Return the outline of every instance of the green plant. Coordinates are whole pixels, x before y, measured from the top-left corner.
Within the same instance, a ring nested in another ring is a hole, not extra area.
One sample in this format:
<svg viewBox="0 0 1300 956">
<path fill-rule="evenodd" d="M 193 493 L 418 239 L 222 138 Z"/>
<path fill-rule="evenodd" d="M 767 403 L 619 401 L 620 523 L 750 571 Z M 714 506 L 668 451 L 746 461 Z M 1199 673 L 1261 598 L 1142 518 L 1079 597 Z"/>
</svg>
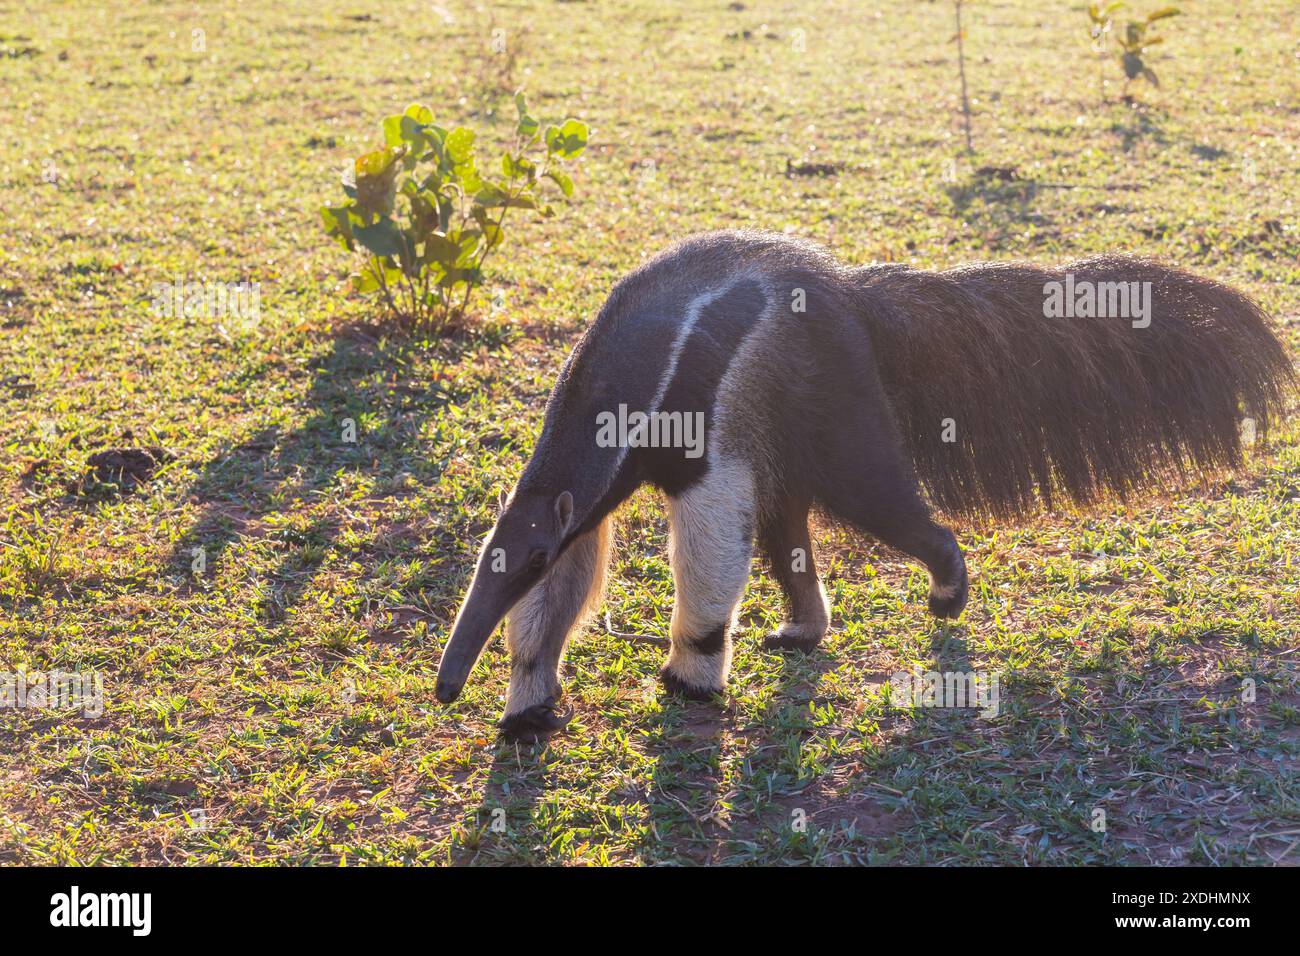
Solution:
<svg viewBox="0 0 1300 956">
<path fill-rule="evenodd" d="M 1155 86 L 1159 85 L 1156 75 L 1145 63 L 1142 57 L 1150 47 L 1163 42 L 1163 37 L 1151 35 L 1149 31 L 1157 21 L 1178 15 L 1181 10 L 1171 6 L 1162 8 L 1150 14 L 1143 21 L 1129 21 L 1124 32 L 1119 38 L 1121 50 L 1119 55 L 1126 77 L 1126 82 L 1130 82 L 1140 76 Z"/>
<path fill-rule="evenodd" d="M 523 93 L 515 94 L 518 117 L 513 146 L 502 153 L 499 177 L 488 178 L 476 165 L 474 131 L 466 127 L 445 128 L 435 124 L 430 108 L 417 104 L 383 120 L 384 146 L 358 157 L 343 179 L 346 202 L 320 208 L 326 232 L 349 251 L 365 253 L 366 262 L 352 280 L 358 292 L 379 294 L 393 317 L 438 333 L 452 317 L 463 315 L 473 292 L 483 281 L 484 262 L 503 240 L 503 225 L 509 209 L 520 208 L 548 218 L 555 212 L 539 191 L 542 180 L 550 180 L 567 199 L 573 195 L 573 181 L 555 165 L 581 155 L 588 142 L 588 126 L 575 119 L 544 127 L 528 113 Z"/>
<path fill-rule="evenodd" d="M 1142 20 L 1131 20 L 1127 22 L 1124 30 L 1116 35 L 1120 50 L 1117 55 L 1126 78 L 1126 86 L 1139 76 L 1155 86 L 1159 85 L 1157 76 L 1147 65 L 1143 57 L 1151 47 L 1163 42 L 1163 37 L 1153 35 L 1152 31 L 1156 22 L 1181 14 L 1180 8 L 1168 6 L 1154 11 Z M 1091 22 L 1090 33 L 1093 39 L 1094 48 L 1104 56 L 1105 37 L 1113 31 L 1113 14 L 1126 4 L 1120 2 L 1113 2 L 1103 6 L 1097 3 L 1090 3 L 1087 10 Z"/>
<path fill-rule="evenodd" d="M 1104 62 L 1109 58 L 1106 50 L 1106 41 L 1113 28 L 1113 14 L 1123 6 L 1122 0 L 1116 0 L 1105 5 L 1094 3 L 1088 5 L 1087 11 L 1091 24 L 1089 29 L 1092 47 L 1099 55 L 1098 78 L 1100 99 L 1105 100 Z"/>
</svg>

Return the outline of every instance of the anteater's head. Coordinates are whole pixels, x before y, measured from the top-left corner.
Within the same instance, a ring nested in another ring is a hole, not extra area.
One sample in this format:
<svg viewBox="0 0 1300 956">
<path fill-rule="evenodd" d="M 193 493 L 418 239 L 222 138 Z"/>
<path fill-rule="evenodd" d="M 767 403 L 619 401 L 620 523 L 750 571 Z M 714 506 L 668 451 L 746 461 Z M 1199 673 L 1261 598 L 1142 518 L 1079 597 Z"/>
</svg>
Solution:
<svg viewBox="0 0 1300 956">
<path fill-rule="evenodd" d="M 571 539 L 573 520 L 573 496 L 567 491 L 552 493 L 520 490 L 516 491 L 506 504 L 497 523 L 485 542 L 469 589 L 456 620 L 440 664 L 435 693 L 440 702 L 449 703 L 459 695 L 469 674 L 495 630 L 507 613 L 545 573 Z"/>
</svg>

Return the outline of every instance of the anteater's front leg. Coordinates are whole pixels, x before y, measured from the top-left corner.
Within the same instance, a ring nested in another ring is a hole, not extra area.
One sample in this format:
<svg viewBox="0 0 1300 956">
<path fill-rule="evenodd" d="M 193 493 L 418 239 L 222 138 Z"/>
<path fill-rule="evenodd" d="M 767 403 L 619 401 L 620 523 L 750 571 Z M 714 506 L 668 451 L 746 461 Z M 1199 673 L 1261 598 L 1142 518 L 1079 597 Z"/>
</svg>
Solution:
<svg viewBox="0 0 1300 956">
<path fill-rule="evenodd" d="M 723 691 L 731 660 L 730 626 L 749 575 L 754 527 L 754 489 L 749 469 L 737 460 L 714 461 L 705 477 L 669 502 L 670 532 L 669 551 L 675 585 L 675 601 L 671 624 L 671 651 L 661 676 L 667 690 L 701 700 Z"/>
<path fill-rule="evenodd" d="M 808 524 L 809 505 L 806 500 L 786 498 L 761 521 L 759 533 L 760 543 L 770 562 L 772 572 L 783 590 L 788 606 L 787 620 L 778 631 L 766 637 L 764 643 L 769 648 L 810 650 L 822 641 L 829 624 L 829 606 L 826 593 L 818 577 Z"/>
<path fill-rule="evenodd" d="M 567 721 L 554 710 L 562 691 L 558 675 L 559 663 L 569 634 L 581 625 L 600 600 L 603 590 L 612 534 L 611 519 L 606 519 L 595 529 L 574 540 L 544 576 L 511 611 L 507 625 L 507 640 L 511 653 L 511 673 L 505 715 L 500 726 L 507 737 L 527 739 L 536 738 L 561 728 Z"/>
</svg>

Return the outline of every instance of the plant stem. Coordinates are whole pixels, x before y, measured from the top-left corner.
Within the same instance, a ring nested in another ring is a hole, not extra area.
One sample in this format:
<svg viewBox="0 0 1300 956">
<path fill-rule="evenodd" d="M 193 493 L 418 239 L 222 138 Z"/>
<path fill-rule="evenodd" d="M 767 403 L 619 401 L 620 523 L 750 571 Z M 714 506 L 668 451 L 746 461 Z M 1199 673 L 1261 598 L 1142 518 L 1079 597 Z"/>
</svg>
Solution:
<svg viewBox="0 0 1300 956">
<path fill-rule="evenodd" d="M 378 257 L 372 257 L 370 267 L 378 282 L 383 293 L 388 306 L 391 312 L 400 319 L 402 313 L 397 307 L 390 291 L 388 287 L 382 266 Z"/>
<path fill-rule="evenodd" d="M 962 0 L 956 0 L 955 4 L 956 20 L 956 35 L 959 57 L 959 67 L 966 148 L 967 153 L 973 153 L 970 117 L 970 111 L 964 62 L 964 47 L 961 17 L 962 5 Z"/>
<path fill-rule="evenodd" d="M 517 178 L 516 174 L 512 171 L 511 178 L 506 191 L 506 200 L 496 224 L 497 235 L 500 236 L 502 225 L 507 212 L 510 207 L 510 202 L 519 195 L 512 192 Z M 485 236 L 486 241 L 475 268 L 481 273 L 484 264 L 493 246 L 489 238 Z M 474 287 L 471 283 L 467 281 L 465 294 L 460 307 L 460 313 L 464 314 Z M 515 145 L 517 150 L 519 145 L 518 138 Z M 522 194 L 522 187 L 519 194 Z"/>
</svg>

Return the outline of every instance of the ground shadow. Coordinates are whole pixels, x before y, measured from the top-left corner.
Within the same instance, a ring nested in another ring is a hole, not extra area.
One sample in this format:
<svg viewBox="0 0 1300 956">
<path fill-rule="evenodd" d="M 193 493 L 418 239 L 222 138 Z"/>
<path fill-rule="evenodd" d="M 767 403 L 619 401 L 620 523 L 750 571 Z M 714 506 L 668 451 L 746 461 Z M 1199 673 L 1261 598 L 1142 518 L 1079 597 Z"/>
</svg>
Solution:
<svg viewBox="0 0 1300 956">
<path fill-rule="evenodd" d="M 1150 107 L 1131 102 L 1124 119 L 1113 121 L 1109 126 L 1110 132 L 1118 137 L 1121 150 L 1130 153 L 1138 143 L 1144 141 L 1163 147 L 1169 145 L 1169 139 L 1163 125 L 1163 118 Z"/>
<path fill-rule="evenodd" d="M 408 336 L 388 337 L 376 328 L 356 324 L 333 337 L 330 350 L 310 365 L 312 380 L 303 401 L 309 411 L 302 424 L 286 433 L 268 425 L 207 461 L 183 495 L 202 507 L 198 518 L 175 544 L 169 562 L 174 569 L 195 578 L 212 572 L 232 543 L 252 529 L 259 534 L 273 534 L 291 547 L 271 575 L 260 608 L 268 620 L 279 620 L 297 600 L 329 552 L 340 530 L 337 521 L 325 519 L 301 525 L 286 521 L 269 530 L 260 526 L 269 515 L 292 511 L 304 501 L 328 492 L 350 473 L 363 473 L 381 480 L 406 473 L 436 481 L 426 461 L 414 452 L 421 427 L 456 397 L 437 389 L 408 381 L 427 346 Z M 442 344 L 455 357 L 466 344 L 450 340 Z"/>
<path fill-rule="evenodd" d="M 1029 223 L 1045 224 L 1047 218 L 1036 210 L 1035 205 L 1045 186 L 1033 180 L 1024 177 L 1016 167 L 980 166 L 964 179 L 950 183 L 944 189 L 953 205 L 955 215 L 971 225 L 986 229 L 1002 231 Z"/>
<path fill-rule="evenodd" d="M 659 859 L 683 859 L 702 865 L 716 863 L 728 830 L 719 816 L 724 734 L 732 725 L 735 713 L 721 698 L 709 701 L 691 701 L 658 689 L 663 707 L 640 724 L 642 750 L 654 761 L 643 798 L 649 813 L 652 834 L 672 832 L 676 835 L 670 846 L 657 839 L 644 841 L 639 849 L 642 858 L 652 862 Z"/>
</svg>

